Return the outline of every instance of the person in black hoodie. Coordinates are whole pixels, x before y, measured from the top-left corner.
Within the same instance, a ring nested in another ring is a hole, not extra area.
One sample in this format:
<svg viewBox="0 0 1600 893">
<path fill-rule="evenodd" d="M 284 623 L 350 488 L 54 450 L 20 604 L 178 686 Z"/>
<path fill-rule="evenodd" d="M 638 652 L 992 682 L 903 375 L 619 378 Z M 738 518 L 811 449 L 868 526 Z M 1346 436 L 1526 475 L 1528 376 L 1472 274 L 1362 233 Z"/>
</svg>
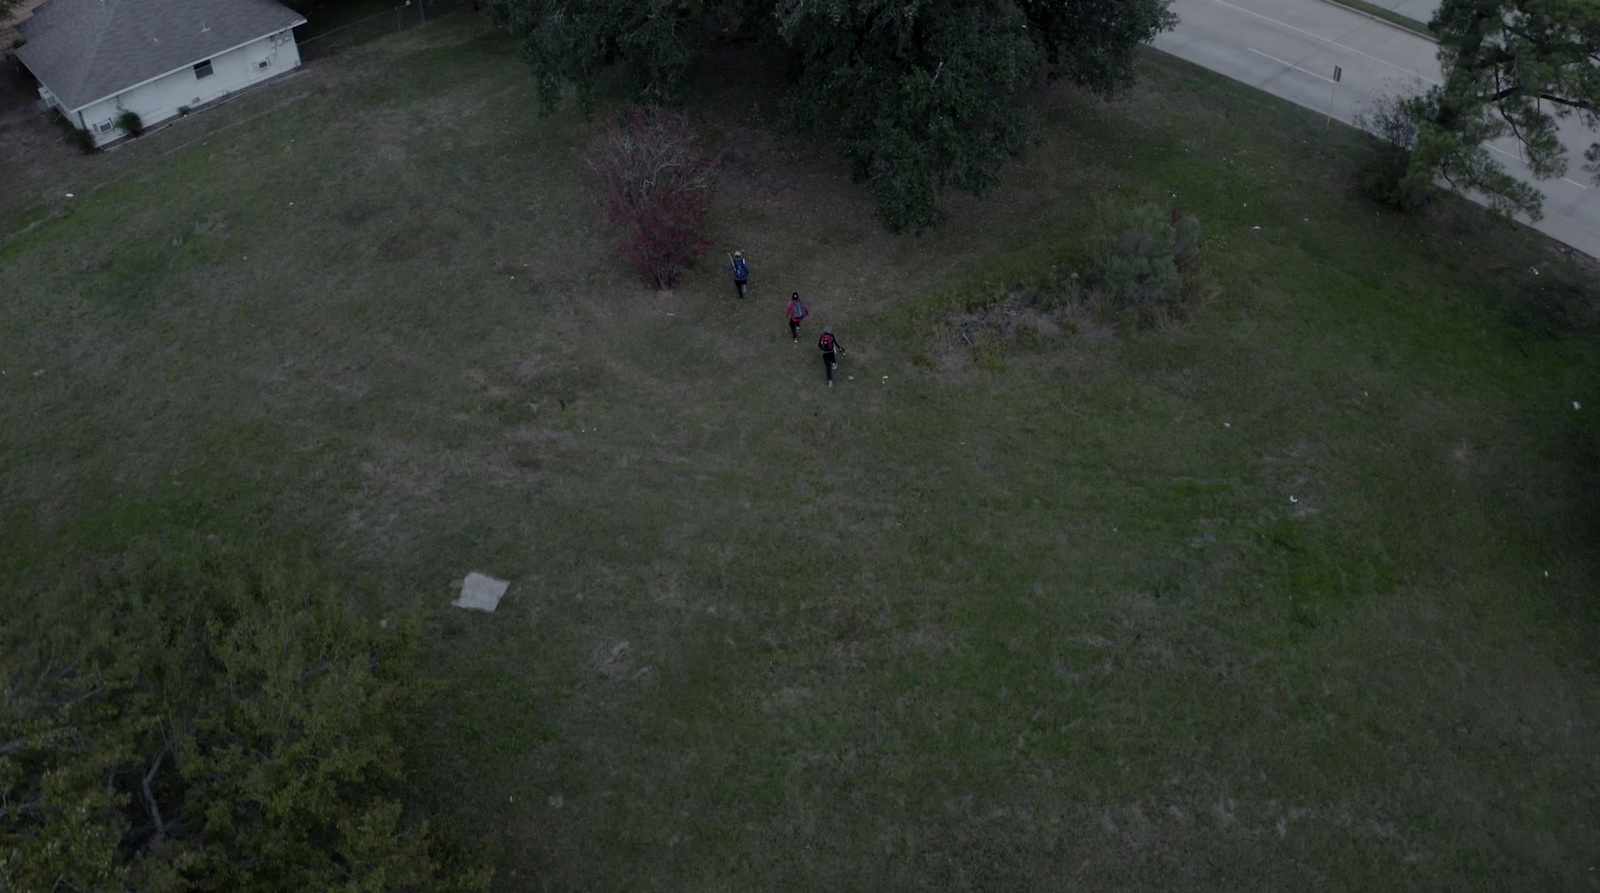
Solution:
<svg viewBox="0 0 1600 893">
<path fill-rule="evenodd" d="M 845 353 L 843 347 L 834 335 L 832 326 L 825 326 L 823 332 L 819 338 L 818 346 L 821 351 L 827 378 L 827 384 L 830 388 L 833 383 L 833 372 L 837 367 L 838 355 Z"/>
</svg>

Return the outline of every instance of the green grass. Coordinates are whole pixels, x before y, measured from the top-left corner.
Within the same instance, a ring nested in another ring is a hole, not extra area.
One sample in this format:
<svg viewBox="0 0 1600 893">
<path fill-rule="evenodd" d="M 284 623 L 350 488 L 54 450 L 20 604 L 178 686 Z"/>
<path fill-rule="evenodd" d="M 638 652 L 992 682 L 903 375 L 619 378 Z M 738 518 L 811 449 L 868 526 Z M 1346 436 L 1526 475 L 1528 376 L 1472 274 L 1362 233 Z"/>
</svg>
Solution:
<svg viewBox="0 0 1600 893">
<path fill-rule="evenodd" d="M 1427 24 L 1367 0 L 1333 0 L 1331 1 L 1385 20 L 1422 35 L 1434 39 L 1438 37 Z"/>
<path fill-rule="evenodd" d="M 47 594 L 58 574 L 182 532 L 313 542 L 376 618 L 415 596 L 432 603 L 427 663 L 447 692 L 419 723 L 416 770 L 425 799 L 449 825 L 483 832 L 500 889 L 1588 889 L 1600 850 L 1600 680 L 1596 674 L 1598 385 L 1593 281 L 1518 230 L 1454 200 L 1412 219 L 1377 210 L 1350 189 L 1360 135 L 1153 53 L 1139 88 L 1110 104 L 1058 89 L 1041 96 L 1042 142 L 985 199 L 956 198 L 947 229 L 917 238 L 884 236 L 824 145 L 770 131 L 780 79 L 751 54 L 708 63 L 694 114 L 725 161 L 716 235 L 753 257 L 753 295 L 741 305 L 714 264 L 668 297 L 644 292 L 592 234 L 579 191 L 583 125 L 569 112 L 541 121 L 513 47 L 464 16 L 358 48 L 284 83 L 104 156 L 80 159 L 47 132 L 0 142 L 4 163 L 35 166 L 2 189 L 0 273 L 0 521 L 7 597 Z M 924 368 L 932 324 L 915 309 L 1075 263 L 1092 199 L 1173 198 L 1204 223 L 1219 301 L 1174 331 L 1064 334 L 987 372 L 948 350 Z M 796 289 L 851 350 L 831 391 L 811 346 L 789 344 L 781 307 Z M 492 617 L 448 609 L 449 583 L 474 568 L 511 578 L 511 594 Z"/>
<path fill-rule="evenodd" d="M 402 19 L 409 27 L 417 24 L 421 13 L 405 0 L 330 0 L 303 13 L 308 22 L 296 30 L 296 40 L 303 42 L 352 26 L 360 26 L 352 36 L 356 42 L 369 40 L 397 30 Z M 426 16 L 434 17 L 455 11 L 461 4 L 459 0 L 432 0 L 426 3 Z M 396 7 L 409 7 L 401 12 L 401 19 L 396 19 Z"/>
</svg>

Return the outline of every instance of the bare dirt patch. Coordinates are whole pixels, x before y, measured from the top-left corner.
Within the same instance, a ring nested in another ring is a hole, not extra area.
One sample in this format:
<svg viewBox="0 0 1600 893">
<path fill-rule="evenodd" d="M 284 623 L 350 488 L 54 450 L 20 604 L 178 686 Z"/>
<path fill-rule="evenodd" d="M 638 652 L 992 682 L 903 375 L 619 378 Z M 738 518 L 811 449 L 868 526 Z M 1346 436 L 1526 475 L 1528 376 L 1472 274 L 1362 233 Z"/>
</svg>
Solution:
<svg viewBox="0 0 1600 893">
<path fill-rule="evenodd" d="M 993 366 L 1007 354 L 1035 352 L 1076 337 L 1092 342 L 1108 340 L 1115 334 L 1115 327 L 1099 321 L 1083 307 L 1072 304 L 1045 309 L 1032 305 L 1022 297 L 1013 297 L 976 312 L 970 312 L 954 318 L 947 324 L 945 332 L 936 339 L 930 352 L 939 367 L 953 372 L 968 365 Z"/>
<path fill-rule="evenodd" d="M 632 662 L 630 658 L 632 647 L 629 641 L 623 640 L 598 646 L 591 653 L 590 664 L 595 673 L 607 679 L 618 680 L 627 678 L 632 670 Z"/>
</svg>

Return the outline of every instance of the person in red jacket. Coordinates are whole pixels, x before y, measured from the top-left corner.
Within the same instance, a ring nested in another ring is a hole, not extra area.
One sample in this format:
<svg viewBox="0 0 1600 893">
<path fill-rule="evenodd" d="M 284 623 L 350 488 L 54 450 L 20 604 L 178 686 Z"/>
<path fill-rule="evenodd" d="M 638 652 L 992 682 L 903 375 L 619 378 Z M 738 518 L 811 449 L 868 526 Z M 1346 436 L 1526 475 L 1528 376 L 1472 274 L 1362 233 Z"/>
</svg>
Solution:
<svg viewBox="0 0 1600 893">
<path fill-rule="evenodd" d="M 838 355 L 844 353 L 842 346 L 834 335 L 831 326 L 826 326 L 822 334 L 819 338 L 818 346 L 821 351 L 826 373 L 828 388 L 833 385 L 833 372 L 837 367 L 837 361 Z"/>
<path fill-rule="evenodd" d="M 809 309 L 801 299 L 798 292 L 794 292 L 791 300 L 787 306 L 789 325 L 794 343 L 798 345 L 798 330 L 802 322 L 809 314 Z"/>
</svg>

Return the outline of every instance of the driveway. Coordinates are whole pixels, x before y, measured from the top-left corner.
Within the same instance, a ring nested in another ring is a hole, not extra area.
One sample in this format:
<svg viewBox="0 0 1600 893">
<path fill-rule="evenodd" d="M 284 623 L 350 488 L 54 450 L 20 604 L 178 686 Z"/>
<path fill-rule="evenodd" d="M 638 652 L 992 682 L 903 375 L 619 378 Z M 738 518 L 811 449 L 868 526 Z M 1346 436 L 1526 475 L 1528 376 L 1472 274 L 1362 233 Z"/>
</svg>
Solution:
<svg viewBox="0 0 1600 893">
<path fill-rule="evenodd" d="M 1347 123 L 1376 98 L 1438 83 L 1441 75 L 1433 41 L 1323 0 L 1173 0 L 1172 8 L 1181 18 L 1176 30 L 1157 37 L 1156 48 Z M 1568 178 L 1534 181 L 1519 158 L 1516 142 L 1506 140 L 1490 145 L 1513 174 L 1535 184 L 1545 193 L 1545 218 L 1534 227 L 1581 251 L 1600 258 L 1600 190 L 1581 171 L 1584 149 L 1599 136 L 1573 123 L 1561 129 L 1571 168 Z M 1428 18 L 1437 4 L 1431 0 L 1391 0 L 1384 5 L 1425 8 Z"/>
</svg>

